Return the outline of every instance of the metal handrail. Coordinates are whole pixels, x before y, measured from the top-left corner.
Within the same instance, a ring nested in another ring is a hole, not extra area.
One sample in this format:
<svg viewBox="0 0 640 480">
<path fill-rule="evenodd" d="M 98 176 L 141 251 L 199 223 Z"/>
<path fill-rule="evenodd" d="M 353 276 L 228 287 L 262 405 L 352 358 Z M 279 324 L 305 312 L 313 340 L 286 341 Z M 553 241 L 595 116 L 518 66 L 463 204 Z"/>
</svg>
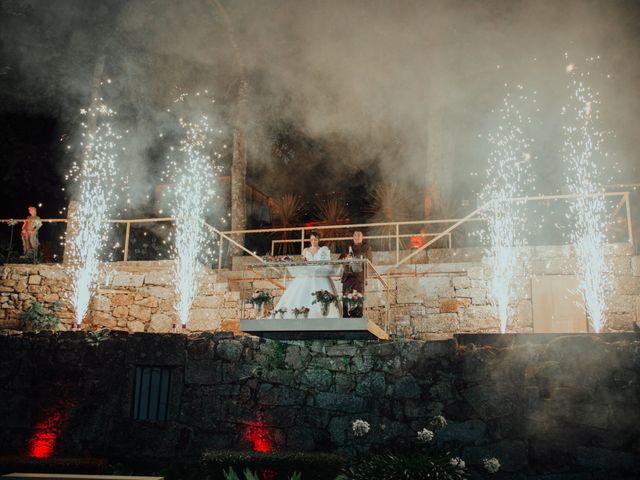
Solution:
<svg viewBox="0 0 640 480">
<path fill-rule="evenodd" d="M 221 231 L 205 222 L 208 228 L 222 239 L 226 240 L 250 256 L 261 258 L 232 238 L 233 235 L 258 233 L 299 232 L 302 236 L 298 239 L 272 239 L 272 254 L 275 243 L 295 243 L 300 242 L 302 251 L 305 241 L 305 232 L 312 230 L 333 230 L 378 227 L 394 227 L 395 233 L 367 236 L 368 239 L 396 239 L 396 262 L 392 268 L 400 266 L 442 238 L 447 236 L 451 248 L 451 232 L 462 225 L 469 222 L 484 221 L 484 219 L 475 217 L 489 204 L 485 204 L 461 219 L 418 220 L 412 221 L 364 223 L 350 224 L 291 227 L 282 227 L 262 229 L 252 229 Z M 131 224 L 166 222 L 175 222 L 174 217 L 160 217 L 158 218 L 128 219 L 109 219 L 109 223 L 126 225 L 124 247 L 124 261 L 128 261 L 128 255 Z M 629 192 L 602 192 L 585 196 L 621 196 L 622 198 L 613 215 L 618 213 L 622 205 L 626 206 L 627 227 L 629 242 L 633 243 L 633 234 L 630 209 Z M 400 239 L 419 235 L 426 238 L 434 237 L 404 258 L 400 260 Z M 443 232 L 434 233 L 400 234 L 400 227 L 405 226 L 425 225 L 450 224 Z M 516 202 L 524 202 L 549 200 L 553 201 L 580 198 L 579 194 L 564 194 L 560 195 L 545 195 L 509 198 L 504 200 Z M 40 220 L 44 223 L 68 223 L 68 218 L 54 218 Z M 0 223 L 23 223 L 25 219 L 0 219 Z M 332 237 L 324 240 L 331 241 L 346 240 L 350 237 Z M 222 242 L 220 244 L 218 264 L 220 265 L 222 257 Z"/>
</svg>

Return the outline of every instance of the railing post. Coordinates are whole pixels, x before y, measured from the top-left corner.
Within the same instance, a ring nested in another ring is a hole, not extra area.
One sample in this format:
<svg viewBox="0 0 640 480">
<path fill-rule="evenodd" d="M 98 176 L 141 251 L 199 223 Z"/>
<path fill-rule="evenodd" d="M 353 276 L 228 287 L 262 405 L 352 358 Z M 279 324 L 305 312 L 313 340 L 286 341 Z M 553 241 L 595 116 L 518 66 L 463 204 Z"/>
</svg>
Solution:
<svg viewBox="0 0 640 480">
<path fill-rule="evenodd" d="M 630 203 L 629 192 L 625 192 L 626 213 L 627 219 L 628 234 L 629 242 L 633 247 L 634 244 L 633 234 L 632 219 L 630 209 Z"/>
<path fill-rule="evenodd" d="M 303 227 L 301 230 L 301 248 L 300 253 L 302 256 L 304 249 L 305 231 Z"/>
<path fill-rule="evenodd" d="M 399 229 L 400 227 L 398 223 L 396 223 L 395 229 L 395 233 L 396 243 L 395 241 L 396 247 L 396 263 L 400 262 L 399 261 L 400 255 L 399 249 L 400 251 L 399 233 Z"/>
<path fill-rule="evenodd" d="M 390 317 L 390 311 L 391 307 L 390 302 L 390 290 L 391 286 L 390 281 L 390 274 L 391 273 L 387 272 L 387 277 L 386 300 L 386 310 L 385 331 L 388 335 L 389 333 Z"/>
<path fill-rule="evenodd" d="M 130 230 L 131 224 L 128 220 L 126 223 L 125 237 L 124 250 L 124 260 L 122 261 L 127 262 L 128 260 L 129 244 L 130 234 Z"/>
<path fill-rule="evenodd" d="M 220 272 L 222 268 L 222 266 L 223 246 L 224 239 L 221 235 L 217 235 L 219 236 L 219 243 L 218 262 L 218 272 Z"/>
</svg>

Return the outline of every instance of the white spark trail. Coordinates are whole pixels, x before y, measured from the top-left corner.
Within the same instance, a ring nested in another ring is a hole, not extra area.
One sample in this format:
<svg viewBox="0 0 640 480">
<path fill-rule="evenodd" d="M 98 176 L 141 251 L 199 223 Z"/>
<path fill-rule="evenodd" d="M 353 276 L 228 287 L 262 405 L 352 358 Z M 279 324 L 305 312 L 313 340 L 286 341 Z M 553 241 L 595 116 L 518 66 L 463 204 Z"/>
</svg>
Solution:
<svg viewBox="0 0 640 480">
<path fill-rule="evenodd" d="M 176 312 L 181 323 L 184 327 L 188 320 L 191 307 L 198 290 L 200 276 L 202 272 L 201 258 L 204 254 L 207 237 L 204 223 L 207 207 L 213 196 L 214 170 L 210 154 L 211 146 L 210 134 L 211 130 L 207 117 L 202 115 L 193 123 L 180 118 L 180 124 L 183 134 L 179 149 L 181 156 L 173 165 L 174 171 L 173 201 L 172 212 L 176 220 L 174 249 L 175 261 L 174 265 L 175 285 L 177 295 Z"/>
<path fill-rule="evenodd" d="M 599 179 L 601 173 L 597 161 L 601 156 L 601 147 L 605 133 L 597 128 L 599 116 L 599 94 L 584 83 L 584 78 L 590 72 L 580 72 L 575 67 L 567 70 L 569 81 L 567 88 L 571 91 L 569 104 L 562 112 L 566 119 L 563 129 L 564 137 L 562 154 L 567 170 L 567 183 L 571 192 L 580 195 L 570 206 L 570 212 L 576 224 L 570 236 L 575 249 L 579 282 L 579 289 L 584 298 L 585 306 L 591 327 L 596 332 L 601 332 L 605 324 L 605 299 L 611 280 L 605 257 L 606 235 L 607 224 L 604 191 Z"/>
<path fill-rule="evenodd" d="M 81 114 L 93 117 L 90 122 L 96 126 L 91 128 L 85 123 L 81 123 L 84 130 L 82 137 L 83 157 L 81 165 L 74 167 L 73 175 L 79 184 L 75 229 L 72 229 L 72 237 L 67 240 L 70 246 L 67 262 L 67 270 L 71 280 L 71 301 L 75 310 L 75 324 L 80 325 L 86 315 L 99 271 L 100 261 L 99 256 L 108 235 L 108 216 L 116 200 L 115 172 L 119 155 L 121 136 L 116 133 L 112 123 L 116 113 L 103 103 L 94 108 L 82 109 Z"/>
<path fill-rule="evenodd" d="M 500 322 L 500 333 L 506 333 L 509 317 L 509 302 L 512 295 L 512 282 L 517 269 L 519 248 L 524 244 L 525 218 L 519 208 L 520 204 L 510 199 L 524 195 L 524 186 L 532 182 L 530 171 L 530 146 L 533 141 L 524 134 L 525 125 L 531 123 L 531 119 L 527 117 L 514 105 L 514 101 L 520 104 L 530 102 L 535 103 L 535 99 L 530 99 L 522 93 L 514 98 L 511 94 L 507 94 L 498 112 L 500 116 L 500 123 L 496 131 L 487 137 L 492 148 L 490 153 L 487 174 L 488 181 L 481 194 L 480 199 L 489 206 L 483 213 L 487 222 L 485 240 L 488 245 L 485 254 L 492 272 L 489 284 L 489 299 Z M 518 85 L 519 90 L 524 89 Z"/>
</svg>

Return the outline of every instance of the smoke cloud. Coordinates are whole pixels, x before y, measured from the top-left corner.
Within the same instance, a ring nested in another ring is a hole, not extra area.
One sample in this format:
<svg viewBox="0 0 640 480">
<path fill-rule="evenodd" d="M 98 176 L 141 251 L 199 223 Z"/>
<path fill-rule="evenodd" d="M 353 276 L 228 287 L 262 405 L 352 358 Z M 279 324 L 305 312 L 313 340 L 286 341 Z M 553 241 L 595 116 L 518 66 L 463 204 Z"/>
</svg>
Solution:
<svg viewBox="0 0 640 480">
<path fill-rule="evenodd" d="M 497 127 L 493 111 L 510 87 L 519 84 L 537 93 L 540 110 L 534 119 L 534 157 L 539 189 L 547 192 L 562 186 L 560 110 L 567 100 L 565 51 L 580 69 L 584 57 L 601 56 L 592 76 L 595 88 L 600 90 L 603 127 L 616 133 L 604 147 L 613 154 L 609 171 L 617 179 L 638 173 L 636 155 L 640 145 L 637 124 L 640 112 L 640 9 L 635 2 L 620 0 L 529 1 L 519 0 L 443 0 L 439 1 L 321 0 L 221 1 L 230 18 L 236 42 L 249 79 L 248 158 L 252 183 L 268 194 L 326 192 L 364 176 L 421 189 L 432 185 L 445 198 L 468 194 L 482 178 L 471 173 L 485 171 L 489 147 L 482 135 Z M 17 108 L 51 111 L 73 128 L 79 109 L 90 100 L 92 77 L 98 57 L 105 56 L 105 77 L 113 80 L 103 91 L 132 132 L 128 153 L 132 179 L 146 192 L 153 186 L 162 149 L 157 146 L 159 133 L 166 127 L 166 109 L 181 92 L 208 88 L 217 98 L 215 114 L 225 135 L 230 139 L 238 75 L 238 60 L 214 0 L 106 0 L 98 3 L 79 0 L 27 0 L 2 2 L 2 59 L 0 77 L 5 103 Z"/>
</svg>

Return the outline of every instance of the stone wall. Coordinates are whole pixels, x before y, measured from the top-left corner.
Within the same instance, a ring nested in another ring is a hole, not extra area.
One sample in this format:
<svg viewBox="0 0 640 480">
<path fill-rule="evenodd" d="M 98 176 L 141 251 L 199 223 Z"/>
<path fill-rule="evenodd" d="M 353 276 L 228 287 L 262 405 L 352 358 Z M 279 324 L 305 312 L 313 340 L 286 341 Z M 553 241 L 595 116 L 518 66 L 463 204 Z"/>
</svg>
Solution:
<svg viewBox="0 0 640 480">
<path fill-rule="evenodd" d="M 400 340 L 392 342 L 276 342 L 222 334 L 154 334 L 114 332 L 100 342 L 86 332 L 63 332 L 56 334 L 32 334 L 0 335 L 0 456 L 27 454 L 35 437 L 52 439 L 54 456 L 151 459 L 167 462 L 186 457 L 198 458 L 206 450 L 253 448 L 250 432 L 259 429 L 262 443 L 278 450 L 341 452 L 349 454 L 416 441 L 416 431 L 429 426 L 434 415 L 445 415 L 449 425 L 436 433 L 437 441 L 473 466 L 490 455 L 499 458 L 507 479 L 514 472 L 590 472 L 598 468 L 637 471 L 640 464 L 640 343 L 636 336 L 578 335 L 556 337 L 546 343 L 526 343 L 509 346 L 458 345 L 455 340 L 427 342 Z M 131 418 L 135 365 L 171 367 L 172 375 L 168 422 L 135 421 Z M 371 431 L 362 438 L 355 438 L 350 426 L 358 418 L 370 423 Z M 528 341 L 545 340 L 538 335 Z"/>
<path fill-rule="evenodd" d="M 417 339 L 451 338 L 454 333 L 469 332 L 499 332 L 499 322 L 495 317 L 487 295 L 487 280 L 491 274 L 480 249 L 445 249 L 428 251 L 416 263 L 403 267 L 401 277 L 391 277 L 388 300 L 382 284 L 373 278 L 368 281 L 366 315 L 383 328 L 387 321 L 387 302 L 389 306 L 389 330 L 392 335 Z M 175 297 L 170 261 L 111 263 L 103 267 L 97 292 L 93 299 L 88 316 L 83 325 L 87 328 L 110 328 L 130 331 L 169 332 L 176 318 L 174 309 Z M 17 328 L 16 315 L 28 306 L 31 298 L 48 301 L 63 299 L 63 305 L 68 308 L 68 281 L 61 265 L 8 265 L 0 268 L 0 327 Z M 186 331 L 230 331 L 238 333 L 241 308 L 239 281 L 242 271 L 205 271 L 198 295 L 194 302 Z M 535 275 L 572 275 L 576 271 L 570 246 L 522 248 L 515 279 L 515 293 L 510 309 L 513 321 L 508 331 L 527 333 L 533 331 L 532 280 Z M 632 247 L 627 244 L 609 245 L 607 259 L 613 274 L 612 292 L 607 302 L 607 331 L 633 331 L 633 322 L 640 320 L 640 257 L 634 256 Z M 258 280 L 244 284 L 247 289 L 259 288 L 268 289 L 277 299 L 284 291 L 269 281 Z M 66 307 L 62 312 L 65 328 L 70 328 L 73 316 Z M 378 253 L 374 260 L 382 262 L 384 255 Z M 246 308 L 245 315 L 249 319 L 254 312 Z"/>
<path fill-rule="evenodd" d="M 83 324 L 86 328 L 124 330 L 132 332 L 171 332 L 175 321 L 180 326 L 174 307 L 176 299 L 170 261 L 113 263 L 104 265 L 99 277 L 98 287 L 90 305 L 89 312 Z M 60 315 L 63 321 L 62 330 L 70 329 L 74 321 L 69 300 L 69 280 L 63 266 L 55 264 L 30 265 L 20 264 L 0 267 L 0 326 L 6 328 L 18 328 L 17 315 L 28 307 L 32 299 L 47 302 L 60 300 L 62 304 Z M 186 332 L 223 330 L 237 332 L 239 327 L 240 307 L 240 292 L 229 290 L 229 282 L 219 279 L 217 272 L 207 270 L 202 277 L 199 293 L 194 302 L 186 328 Z"/>
<path fill-rule="evenodd" d="M 390 323 L 390 333 L 406 337 L 427 339 L 451 336 L 452 333 L 499 332 L 499 323 L 489 302 L 487 288 L 491 272 L 486 260 L 481 260 L 481 249 L 431 250 L 428 255 L 430 263 L 413 264 L 402 269 L 408 276 L 390 279 L 392 288 Z M 514 322 L 508 326 L 508 331 L 526 333 L 533 332 L 532 283 L 534 276 L 549 275 L 574 275 L 576 270 L 574 257 L 570 246 L 520 248 L 520 257 L 514 280 L 514 294 L 509 309 Z M 613 280 L 610 294 L 606 300 L 607 306 L 605 331 L 633 331 L 633 322 L 640 320 L 640 257 L 633 255 L 633 247 L 628 244 L 609 245 L 606 258 Z M 382 322 L 385 309 L 377 306 L 368 315 Z M 382 303 L 385 294 L 377 287 L 378 304 Z"/>
</svg>

